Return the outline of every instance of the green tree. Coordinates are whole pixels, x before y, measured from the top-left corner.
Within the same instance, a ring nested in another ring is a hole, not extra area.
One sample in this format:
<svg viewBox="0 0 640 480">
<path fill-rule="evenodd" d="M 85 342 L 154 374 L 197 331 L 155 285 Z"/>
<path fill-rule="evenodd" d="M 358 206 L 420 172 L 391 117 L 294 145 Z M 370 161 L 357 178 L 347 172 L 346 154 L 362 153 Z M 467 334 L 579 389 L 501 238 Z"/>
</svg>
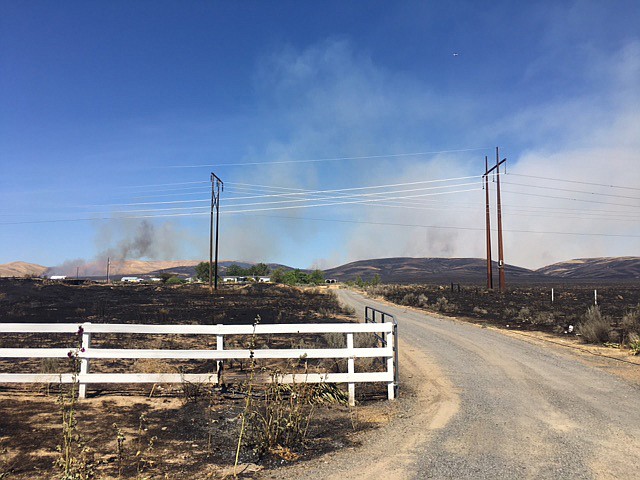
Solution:
<svg viewBox="0 0 640 480">
<path fill-rule="evenodd" d="M 196 277 L 200 280 L 204 282 L 208 282 L 209 278 L 209 262 L 201 262 L 195 267 L 196 273 Z"/>
<path fill-rule="evenodd" d="M 168 280 L 174 276 L 174 274 L 165 272 L 164 272 L 159 275 L 159 277 L 163 283 L 167 283 Z"/>
<path fill-rule="evenodd" d="M 247 276 L 249 272 L 245 269 L 236 264 L 232 264 L 227 268 L 226 273 L 227 276 Z"/>
<path fill-rule="evenodd" d="M 270 271 L 269 266 L 264 263 L 258 263 L 256 264 L 251 266 L 248 270 L 249 275 L 256 276 L 265 276 L 269 275 Z"/>
<path fill-rule="evenodd" d="M 317 285 L 323 284 L 325 281 L 324 273 L 320 270 L 315 269 L 311 274 L 310 274 L 308 279 L 310 284 L 311 283 Z"/>
<path fill-rule="evenodd" d="M 278 268 L 272 272 L 271 276 L 271 280 L 275 283 L 284 283 L 284 279 L 285 273 L 283 269 L 282 268 Z"/>
<path fill-rule="evenodd" d="M 176 276 L 173 276 L 167 280 L 166 283 L 168 285 L 173 285 L 184 284 L 185 282 L 185 280 Z"/>
</svg>

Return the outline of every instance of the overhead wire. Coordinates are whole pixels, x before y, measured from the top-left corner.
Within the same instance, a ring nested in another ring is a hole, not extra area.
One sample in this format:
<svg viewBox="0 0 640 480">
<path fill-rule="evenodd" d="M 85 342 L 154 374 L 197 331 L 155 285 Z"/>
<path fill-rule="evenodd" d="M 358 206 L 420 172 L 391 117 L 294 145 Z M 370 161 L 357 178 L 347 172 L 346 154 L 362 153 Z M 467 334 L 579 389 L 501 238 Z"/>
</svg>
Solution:
<svg viewBox="0 0 640 480">
<path fill-rule="evenodd" d="M 474 148 L 470 148 L 449 150 L 431 151 L 403 153 L 370 155 L 326 158 L 306 159 L 297 160 L 265 161 L 242 162 L 192 165 L 174 165 L 159 167 L 162 168 L 198 168 L 211 167 L 250 166 L 261 165 L 265 166 L 283 164 L 310 163 L 328 162 L 357 160 L 410 157 L 451 153 L 459 153 L 483 150 L 488 150 L 489 147 L 478 147 Z"/>
<path fill-rule="evenodd" d="M 552 181 L 556 181 L 570 183 L 587 185 L 614 188 L 632 190 L 636 191 L 640 191 L 640 187 L 633 187 L 616 185 L 582 181 L 540 176 L 521 174 L 510 172 L 505 175 L 512 176 L 517 176 L 522 177 L 539 179 Z"/>
</svg>

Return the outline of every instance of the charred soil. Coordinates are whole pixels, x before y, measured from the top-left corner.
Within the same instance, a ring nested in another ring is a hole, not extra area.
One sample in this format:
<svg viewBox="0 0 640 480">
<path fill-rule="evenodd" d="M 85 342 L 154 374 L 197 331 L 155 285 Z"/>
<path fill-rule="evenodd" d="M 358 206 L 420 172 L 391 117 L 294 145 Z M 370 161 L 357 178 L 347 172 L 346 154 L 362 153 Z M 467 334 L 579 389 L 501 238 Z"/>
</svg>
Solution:
<svg viewBox="0 0 640 480">
<path fill-rule="evenodd" d="M 247 410 L 247 385 L 251 374 L 267 375 L 279 365 L 237 363 L 225 366 L 225 384 L 190 384 L 146 386 L 89 386 L 87 398 L 74 404 L 76 425 L 73 432 L 77 458 L 76 470 L 94 478 L 222 478 L 233 475 L 236 451 L 243 415 Z M 66 323 L 253 324 L 258 316 L 261 323 L 345 322 L 354 320 L 340 306 L 335 296 L 322 289 L 301 289 L 268 285 L 225 287 L 211 295 L 207 289 L 200 286 L 171 287 L 128 285 L 121 286 L 44 284 L 40 281 L 0 279 L 0 321 L 16 323 Z M 68 385 L 11 385 L 0 385 L 0 478 L 58 478 L 62 471 L 54 464 L 60 457 L 59 446 L 64 446 L 61 399 L 69 398 Z M 378 424 L 356 416 L 341 400 L 341 391 L 320 392 L 335 401 L 318 401 L 307 408 L 304 438 L 291 446 L 261 448 L 249 427 L 242 443 L 237 472 L 249 477 L 258 471 L 312 458 L 333 450 L 360 444 L 359 432 L 373 428 Z M 215 362 L 195 361 L 145 363 L 141 360 L 92 361 L 92 372 L 159 371 L 194 373 L 215 371 Z M 28 335 L 2 335 L 0 347 L 50 347 L 69 344 L 67 339 L 32 334 Z M 357 389 L 360 405 L 376 408 L 378 399 L 385 398 L 386 386 Z M 65 360 L 45 363 L 41 360 L 23 361 L 26 371 L 39 372 L 69 371 Z M 193 336 L 174 335 L 163 340 L 163 348 L 208 348 Z M 125 348 L 159 348 L 158 339 L 140 335 L 126 341 Z M 290 340 L 274 336 L 264 341 L 266 347 L 291 346 Z M 296 341 L 324 346 L 331 340 L 323 336 L 310 336 Z M 105 335 L 95 344 L 122 348 L 119 340 Z M 257 386 L 250 392 L 252 404 L 258 405 L 266 387 Z M 295 365 L 296 368 L 321 368 L 338 371 L 343 367 L 336 362 L 330 365 Z M 0 362 L 0 371 L 16 371 L 17 362 L 7 359 Z M 299 392 L 293 391 L 279 394 L 284 403 L 290 402 Z M 243 346 L 247 338 L 229 340 Z"/>
</svg>

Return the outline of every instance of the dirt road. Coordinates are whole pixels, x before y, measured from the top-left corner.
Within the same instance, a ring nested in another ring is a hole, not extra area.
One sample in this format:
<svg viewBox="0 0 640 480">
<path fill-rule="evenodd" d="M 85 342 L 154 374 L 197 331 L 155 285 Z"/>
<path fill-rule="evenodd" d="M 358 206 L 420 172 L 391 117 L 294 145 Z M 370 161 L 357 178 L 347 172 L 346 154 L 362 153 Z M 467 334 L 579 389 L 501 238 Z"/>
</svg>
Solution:
<svg viewBox="0 0 640 480">
<path fill-rule="evenodd" d="M 470 324 L 449 319 L 436 318 L 414 311 L 375 302 L 350 291 L 342 290 L 338 293 L 342 301 L 356 308 L 360 317 L 365 304 L 375 306 L 396 316 L 399 324 L 402 399 L 391 406 L 393 421 L 363 438 L 363 445 L 278 472 L 278 478 L 327 478 L 331 479 L 372 478 L 399 479 L 420 478 L 503 478 L 516 479 L 527 478 L 570 479 L 630 478 L 637 475 L 640 462 L 640 387 L 612 375 L 603 369 L 594 367 L 557 347 L 545 347 Z"/>
</svg>

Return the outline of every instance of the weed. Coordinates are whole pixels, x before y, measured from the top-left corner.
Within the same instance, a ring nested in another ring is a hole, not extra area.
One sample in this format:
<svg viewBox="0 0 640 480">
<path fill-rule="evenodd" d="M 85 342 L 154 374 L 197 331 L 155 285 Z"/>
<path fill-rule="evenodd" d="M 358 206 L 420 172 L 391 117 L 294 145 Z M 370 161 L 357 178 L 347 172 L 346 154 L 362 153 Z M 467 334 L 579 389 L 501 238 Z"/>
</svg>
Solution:
<svg viewBox="0 0 640 480">
<path fill-rule="evenodd" d="M 255 345 L 256 341 L 255 328 L 261 319 L 259 315 L 257 315 L 253 324 L 253 332 L 250 338 L 250 342 L 249 346 L 250 352 L 250 375 L 247 389 L 247 393 L 243 412 L 241 415 L 242 418 L 240 431 L 237 445 L 233 473 L 235 478 L 237 475 L 237 467 L 239 462 L 240 452 L 247 422 L 247 417 L 250 411 L 251 405 L 251 398 L 253 386 L 253 381 L 255 377 L 255 373 L 256 367 L 254 353 Z"/>
<path fill-rule="evenodd" d="M 190 382 L 182 378 L 181 384 L 182 397 L 185 403 L 190 403 L 197 404 L 205 395 L 207 391 L 207 384 L 200 382 Z"/>
<path fill-rule="evenodd" d="M 116 455 L 118 470 L 118 476 L 119 478 L 122 474 L 125 458 L 125 449 L 124 445 L 126 440 L 126 438 L 123 432 L 116 423 L 113 423 L 113 426 L 116 431 Z"/>
<path fill-rule="evenodd" d="M 640 355 L 640 339 L 636 339 L 636 340 L 631 342 L 630 345 L 630 349 L 632 354 L 635 355 Z"/>
<path fill-rule="evenodd" d="M 319 384 L 301 383 L 284 384 L 279 382 L 281 375 L 277 371 L 272 374 L 272 381 L 257 399 L 252 403 L 248 413 L 248 442 L 259 457 L 263 456 L 268 453 L 278 456 L 286 460 L 295 460 L 298 456 L 294 451 L 302 449 L 317 405 L 324 404 L 339 404 L 348 405 L 348 396 L 334 385 L 321 383 Z"/>
<path fill-rule="evenodd" d="M 154 447 L 157 437 L 155 436 L 150 437 L 147 441 L 143 441 L 147 431 L 147 419 L 144 413 L 140 415 L 139 420 L 138 428 L 135 441 L 136 451 L 135 457 L 136 459 L 136 469 L 139 476 L 144 470 L 153 466 L 155 462 L 149 458 L 150 454 Z"/>
<path fill-rule="evenodd" d="M 611 328 L 609 320 L 607 318 L 603 317 L 598 306 L 591 306 L 583 316 L 577 328 L 578 332 L 587 343 L 603 343 L 608 341 L 610 336 Z"/>
<path fill-rule="evenodd" d="M 135 470 L 138 479 L 142 473 L 155 465 L 155 461 L 149 457 L 155 445 L 157 437 L 153 436 L 148 439 L 145 438 L 148 432 L 146 415 L 144 413 L 139 416 L 138 427 L 132 440 L 131 445 L 131 451 L 126 445 L 126 437 L 122 429 L 114 422 L 113 426 L 116 431 L 116 457 L 119 479 L 122 475 Z"/>
<path fill-rule="evenodd" d="M 91 449 L 85 444 L 77 423 L 77 409 L 79 385 L 78 376 L 80 369 L 79 353 L 83 350 L 81 345 L 83 330 L 81 326 L 77 333 L 78 346 L 72 350 L 68 354 L 72 375 L 72 381 L 70 389 L 66 390 L 61 386 L 58 401 L 62 424 L 61 442 L 56 448 L 60 456 L 54 464 L 62 470 L 61 480 L 85 480 L 93 477 L 94 471 Z"/>
</svg>

